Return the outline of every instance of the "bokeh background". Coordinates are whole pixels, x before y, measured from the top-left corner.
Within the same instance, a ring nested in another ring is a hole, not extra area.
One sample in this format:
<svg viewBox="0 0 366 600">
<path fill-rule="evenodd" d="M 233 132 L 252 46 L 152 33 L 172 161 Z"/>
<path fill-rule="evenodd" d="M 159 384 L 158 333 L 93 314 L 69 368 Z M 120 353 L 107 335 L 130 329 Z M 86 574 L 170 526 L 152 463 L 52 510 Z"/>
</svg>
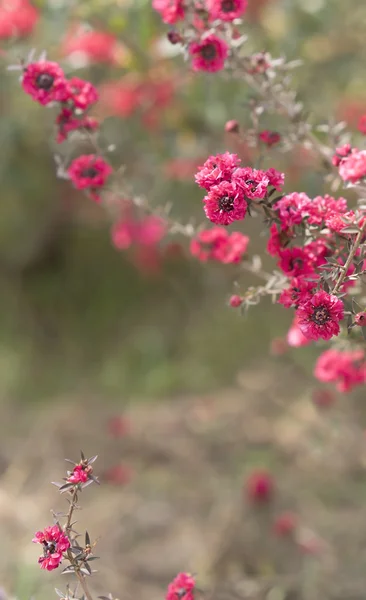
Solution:
<svg viewBox="0 0 366 600">
<path fill-rule="evenodd" d="M 243 318 L 226 305 L 238 273 L 222 266 L 203 266 L 190 257 L 185 238 L 169 236 L 154 256 L 116 251 L 111 244 L 110 225 L 104 211 L 56 176 L 54 155 L 63 151 L 52 142 L 54 113 L 32 102 L 20 89 L 17 75 L 5 69 L 35 48 L 63 64 L 65 71 L 93 81 L 102 96 L 94 114 L 103 120 L 101 140 L 116 147 L 109 157 L 114 166 L 124 165 L 129 189 L 148 197 L 152 206 L 172 204 L 171 216 L 183 222 L 202 223 L 201 192 L 193 181 L 194 169 L 210 154 L 228 150 L 240 152 L 243 161 L 253 159 L 250 147 L 236 147 L 224 130 L 226 120 L 236 119 L 249 128 L 248 107 L 252 93 L 244 83 L 192 72 L 165 38 L 167 30 L 146 0 L 45 0 L 32 3 L 39 16 L 25 36 L 8 40 L 0 27 L 0 273 L 1 281 L 0 348 L 1 447 L 0 458 L 0 533 L 3 543 L 0 564 L 0 580 L 7 595 L 48 598 L 58 577 L 38 572 L 36 548 L 30 543 L 34 530 L 45 527 L 61 500 L 48 481 L 62 478 L 63 457 L 77 458 L 81 446 L 87 454 L 99 453 L 103 488 L 88 489 L 81 521 L 100 542 L 101 572 L 94 581 L 96 593 L 111 592 L 118 597 L 162 598 L 167 582 L 180 570 L 196 571 L 202 584 L 220 586 L 225 580 L 239 586 L 225 593 L 250 598 L 296 598 L 363 598 L 366 536 L 364 506 L 366 498 L 363 392 L 337 399 L 331 408 L 321 409 L 312 402 L 312 369 L 318 350 L 305 348 L 274 357 L 271 339 L 284 336 L 292 318 L 283 308 L 264 301 Z M 248 52 L 266 51 L 304 62 L 294 73 L 294 84 L 308 106 L 311 120 L 345 119 L 358 143 L 356 123 L 366 108 L 364 25 L 366 6 L 363 0 L 251 0 L 243 28 L 249 36 Z M 328 191 L 312 157 L 297 147 L 289 156 L 271 151 L 266 163 L 286 172 L 286 191 L 300 190 L 314 196 Z M 274 502 L 259 512 L 246 501 L 241 488 L 248 472 L 258 467 L 270 469 L 275 482 Z M 304 548 L 273 535 L 272 520 L 285 509 L 297 512 Z M 252 254 L 261 254 L 265 245 L 261 223 L 254 219 L 244 223 Z M 281 131 L 283 124 L 274 117 L 263 117 L 263 127 Z M 241 288 L 258 283 L 247 275 L 240 275 Z M 116 433 L 116 422 L 121 416 L 123 425 Z"/>
</svg>

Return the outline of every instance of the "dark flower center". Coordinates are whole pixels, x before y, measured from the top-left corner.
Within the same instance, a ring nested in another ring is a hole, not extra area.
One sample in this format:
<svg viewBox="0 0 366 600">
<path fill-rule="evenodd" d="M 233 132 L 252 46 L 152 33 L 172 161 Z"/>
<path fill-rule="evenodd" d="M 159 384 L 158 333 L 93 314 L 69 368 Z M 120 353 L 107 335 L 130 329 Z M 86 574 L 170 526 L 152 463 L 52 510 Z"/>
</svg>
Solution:
<svg viewBox="0 0 366 600">
<path fill-rule="evenodd" d="M 55 552 L 56 548 L 56 543 L 54 542 L 48 542 L 44 541 L 43 543 L 44 547 L 44 554 L 47 555 L 52 554 Z"/>
<path fill-rule="evenodd" d="M 315 308 L 313 313 L 311 317 L 311 319 L 315 324 L 319 325 L 323 325 L 328 321 L 330 317 L 329 312 L 327 307 L 323 305 L 320 306 Z"/>
<path fill-rule="evenodd" d="M 88 167 L 82 171 L 82 176 L 86 178 L 95 178 L 98 173 L 97 169 L 94 167 Z"/>
<path fill-rule="evenodd" d="M 230 212 L 233 210 L 234 206 L 234 199 L 228 196 L 223 196 L 219 201 L 219 209 L 222 211 L 226 212 Z"/>
<path fill-rule="evenodd" d="M 257 188 L 257 182 L 253 181 L 255 180 L 247 180 L 246 183 L 248 185 L 251 192 L 255 192 Z"/>
<path fill-rule="evenodd" d="M 40 89 L 48 90 L 52 88 L 54 81 L 54 77 L 49 73 L 42 73 L 36 77 L 36 86 Z"/>
<path fill-rule="evenodd" d="M 235 2 L 234 0 L 222 0 L 221 6 L 221 10 L 226 13 L 228 13 L 234 11 L 236 7 Z"/>
<path fill-rule="evenodd" d="M 299 268 L 301 269 L 303 267 L 304 261 L 300 258 L 291 258 L 289 262 L 290 269 L 293 270 L 298 267 Z"/>
<path fill-rule="evenodd" d="M 216 58 L 217 52 L 216 48 L 214 44 L 206 44 L 206 45 L 202 47 L 200 52 L 202 57 L 206 60 L 212 60 Z"/>
</svg>

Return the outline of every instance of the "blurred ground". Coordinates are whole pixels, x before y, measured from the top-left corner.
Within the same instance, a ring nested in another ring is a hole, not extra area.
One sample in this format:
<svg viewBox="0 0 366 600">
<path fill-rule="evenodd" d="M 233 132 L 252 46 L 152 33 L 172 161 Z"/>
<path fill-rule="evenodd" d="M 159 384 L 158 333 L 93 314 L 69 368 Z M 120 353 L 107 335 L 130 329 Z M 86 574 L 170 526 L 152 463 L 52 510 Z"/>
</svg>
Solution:
<svg viewBox="0 0 366 600">
<path fill-rule="evenodd" d="M 93 539 L 99 538 L 97 552 L 99 570 L 92 582 L 95 595 L 110 592 L 120 598 L 158 599 L 163 597 L 167 583 L 178 571 L 187 570 L 197 573 L 199 583 L 212 591 L 214 598 L 320 598 L 362 599 L 365 582 L 366 539 L 365 516 L 366 416 L 352 399 L 339 399 L 333 408 L 319 409 L 312 404 L 306 389 L 306 377 L 293 366 L 263 362 L 260 369 L 240 372 L 236 386 L 209 396 L 178 397 L 151 405 L 132 406 L 122 414 L 129 426 L 123 438 L 112 439 L 107 430 L 108 419 L 115 413 L 100 409 L 100 399 L 91 395 L 87 398 L 59 397 L 52 407 L 42 409 L 30 426 L 30 412 L 11 409 L 0 427 L 8 439 L 1 452 L 0 535 L 7 545 L 0 559 L 0 580 L 8 591 L 20 598 L 49 598 L 53 588 L 65 586 L 66 577 L 40 571 L 36 563 L 39 550 L 29 542 L 33 532 L 51 522 L 50 509 L 61 510 L 65 501 L 48 482 L 61 479 L 63 471 L 62 457 L 77 458 L 81 447 L 87 455 L 100 454 L 96 469 L 104 485 L 89 487 L 82 495 L 83 511 L 77 514 L 79 531 L 87 529 Z M 272 502 L 263 506 L 252 506 L 242 491 L 245 478 L 254 468 L 267 468 L 273 476 L 275 486 Z M 285 510 L 297 515 L 300 546 L 286 537 L 280 538 L 273 533 L 273 522 Z M 117 465 L 123 465 L 124 471 L 111 471 Z M 105 480 L 114 477 L 114 484 Z"/>
</svg>

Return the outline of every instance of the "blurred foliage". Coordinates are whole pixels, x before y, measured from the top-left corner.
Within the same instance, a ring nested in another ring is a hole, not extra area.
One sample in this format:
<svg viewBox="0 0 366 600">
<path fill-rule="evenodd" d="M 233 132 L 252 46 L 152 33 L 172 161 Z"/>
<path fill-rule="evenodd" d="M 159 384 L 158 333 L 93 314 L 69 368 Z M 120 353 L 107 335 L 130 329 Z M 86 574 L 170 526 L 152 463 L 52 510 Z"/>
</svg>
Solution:
<svg viewBox="0 0 366 600">
<path fill-rule="evenodd" d="M 228 269 L 200 267 L 187 255 L 164 261 L 160 275 L 141 273 L 126 256 L 113 250 L 104 212 L 56 178 L 53 155 L 61 150 L 52 143 L 53 112 L 36 105 L 20 91 L 16 74 L 6 72 L 7 64 L 27 55 L 31 48 L 46 49 L 49 57 L 61 61 L 67 71 L 89 79 L 103 90 L 106 83 L 128 78 L 148 83 L 164 81 L 173 86 L 172 100 L 155 111 L 153 122 L 146 122 L 146 108 L 138 106 L 128 117 L 110 115 L 102 102 L 95 112 L 101 117 L 108 117 L 102 127 L 102 142 L 117 145 L 111 159 L 115 166 L 126 164 L 126 178 L 131 189 L 148 196 L 151 203 L 162 204 L 173 201 L 172 215 L 185 222 L 192 216 L 202 222 L 201 194 L 190 178 L 170 178 L 166 170 L 175 159 L 199 161 L 209 154 L 234 148 L 223 133 L 224 122 L 233 117 L 248 125 L 246 104 L 252 93 L 240 82 L 223 81 L 223 77 L 191 74 L 180 57 L 169 56 L 173 49 L 164 43 L 166 30 L 147 0 L 85 0 L 77 2 L 57 0 L 37 0 L 42 17 L 31 39 L 0 44 L 5 51 L 0 57 L 0 175 L 1 179 L 0 252 L 2 288 L 0 359 L 1 393 L 21 399 L 48 398 L 59 391 L 91 389 L 115 399 L 168 394 L 183 390 L 206 390 L 231 382 L 242 366 L 268 352 L 270 338 L 284 334 L 290 318 L 282 308 L 265 304 L 255 308 L 242 320 L 224 304 L 232 289 L 233 273 Z M 333 115 L 353 114 L 355 100 L 362 103 L 366 97 L 364 29 L 366 6 L 364 0 L 352 0 L 352 4 L 335 0 L 250 0 L 250 10 L 244 28 L 249 34 L 248 51 L 266 50 L 291 59 L 301 57 L 304 63 L 295 74 L 295 82 L 312 115 L 325 121 Z M 65 35 L 76 21 L 116 35 L 120 47 L 115 64 L 93 64 L 81 67 L 61 54 Z M 325 192 L 320 176 L 298 156 L 277 156 L 272 152 L 267 163 L 286 171 L 288 190 L 299 189 L 313 195 Z M 252 253 L 263 248 L 259 222 L 245 222 L 244 231 L 250 233 Z M 298 351 L 294 359 L 311 367 L 313 351 Z M 281 130 L 281 121 L 265 117 L 262 124 Z"/>
</svg>

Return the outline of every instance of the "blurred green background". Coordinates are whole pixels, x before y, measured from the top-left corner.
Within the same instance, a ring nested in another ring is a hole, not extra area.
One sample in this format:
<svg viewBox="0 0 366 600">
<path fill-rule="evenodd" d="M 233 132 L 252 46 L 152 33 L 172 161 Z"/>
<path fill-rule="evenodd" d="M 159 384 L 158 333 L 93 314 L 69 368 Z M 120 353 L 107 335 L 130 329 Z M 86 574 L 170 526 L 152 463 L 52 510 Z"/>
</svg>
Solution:
<svg viewBox="0 0 366 600">
<path fill-rule="evenodd" d="M 20 40 L 0 40 L 0 275 L 1 279 L 0 342 L 1 454 L 0 535 L 6 549 L 1 557 L 0 580 L 18 598 L 51 597 L 52 583 L 35 565 L 36 550 L 30 543 L 34 529 L 42 527 L 58 498 L 46 490 L 48 479 L 60 479 L 62 456 L 77 457 L 81 445 L 88 454 L 101 453 L 100 473 L 122 458 L 132 463 L 137 475 L 136 485 L 122 494 L 118 488 L 95 490 L 85 515 L 94 526 L 92 536 L 102 533 L 103 574 L 96 591 L 120 593 L 120 597 L 159 598 L 176 569 L 192 568 L 210 581 L 211 533 L 227 521 L 228 506 L 242 484 L 243 471 L 260 464 L 275 469 L 285 509 L 302 499 L 304 523 L 311 523 L 343 553 L 339 562 L 327 554 L 323 573 L 360 588 L 360 592 L 330 592 L 330 582 L 324 597 L 317 563 L 306 556 L 302 565 L 303 595 L 290 598 L 359 600 L 364 597 L 364 509 L 366 505 L 364 433 L 366 418 L 362 405 L 343 398 L 330 418 L 319 415 L 309 401 L 312 369 L 318 350 L 307 348 L 270 358 L 271 339 L 285 336 L 293 315 L 266 300 L 242 318 L 226 305 L 237 278 L 243 291 L 258 280 L 223 265 L 202 265 L 190 257 L 186 239 L 174 235 L 163 241 L 157 270 L 150 262 L 137 264 L 131 252 L 118 252 L 112 247 L 107 213 L 56 176 L 54 155 L 67 152 L 53 143 L 55 113 L 36 104 L 20 90 L 17 74 L 6 69 L 34 49 L 61 63 L 67 73 L 90 79 L 99 89 L 102 98 L 94 113 L 104 121 L 100 132 L 103 145 L 116 145 L 109 157 L 114 166 L 125 165 L 126 188 L 147 197 L 153 206 L 172 204 L 172 218 L 203 223 L 202 193 L 194 183 L 194 167 L 209 155 L 228 150 L 240 152 L 244 163 L 251 160 L 251 149 L 236 146 L 224 132 L 225 121 L 236 119 L 249 128 L 248 103 L 253 93 L 241 81 L 227 81 L 223 75 L 192 74 L 181 56 L 165 40 L 167 30 L 147 0 L 34 0 L 41 16 L 31 36 Z M 346 119 L 357 145 L 361 144 L 356 129 L 358 117 L 366 111 L 365 42 L 366 5 L 364 0 L 251 0 L 242 29 L 248 34 L 247 53 L 263 51 L 304 62 L 294 73 L 294 84 L 309 109 L 311 122 Z M 300 147 L 287 155 L 271 150 L 265 163 L 286 172 L 286 191 L 304 191 L 313 196 L 327 192 L 320 170 Z M 248 515 L 248 524 L 258 524 L 259 547 L 250 545 L 251 573 L 278 573 L 276 545 L 272 551 L 259 516 Z M 105 433 L 108 416 L 127 407 L 132 411 L 132 442 L 112 442 Z M 89 45 L 89 60 L 73 46 L 79 24 L 111 35 Z M 262 254 L 266 242 L 259 219 L 247 219 L 242 230 L 251 237 L 250 254 Z M 264 116 L 261 126 L 283 132 L 283 121 Z M 136 86 L 144 86 L 143 101 L 134 101 Z M 148 543 L 151 535 L 155 544 L 140 551 L 140 538 Z M 290 570 L 292 547 L 282 563 Z M 286 598 L 279 589 L 271 598 Z M 226 390 L 239 385 L 234 397 Z M 156 400 L 151 407 L 138 401 Z M 276 266 L 268 259 L 268 270 Z"/>
<path fill-rule="evenodd" d="M 226 119 L 235 118 L 249 127 L 246 104 L 252 93 L 242 82 L 223 82 L 223 78 L 189 73 L 181 56 L 169 57 L 172 47 L 164 41 L 167 30 L 145 0 L 124 1 L 89 0 L 74 3 L 38 1 L 40 19 L 32 35 L 23 41 L 2 41 L 0 101 L 1 186 L 0 249 L 2 292 L 0 366 L 2 393 L 23 400 L 48 398 L 56 392 L 90 388 L 112 398 L 168 395 L 177 391 L 214 389 L 233 380 L 238 369 L 268 352 L 270 338 L 284 334 L 290 318 L 280 307 L 270 307 L 266 302 L 251 311 L 245 321 L 225 305 L 236 275 L 228 269 L 198 265 L 185 250 L 182 255 L 163 260 L 160 275 L 147 275 L 131 264 L 130 258 L 112 248 L 105 214 L 55 175 L 53 154 L 61 150 L 52 143 L 54 113 L 35 104 L 20 90 L 16 74 L 6 71 L 7 64 L 26 56 L 31 48 L 47 51 L 49 58 L 60 60 L 67 73 L 89 78 L 101 89 L 102 99 L 96 113 L 106 119 L 102 127 L 102 141 L 117 145 L 111 159 L 114 165 L 126 164 L 126 176 L 130 189 L 148 196 L 153 205 L 173 204 L 172 215 L 185 223 L 192 215 L 198 224 L 203 220 L 200 191 L 194 184 L 192 162 L 199 162 L 209 154 L 235 148 L 222 132 Z M 353 126 L 365 96 L 363 26 L 366 8 L 362 0 L 345 3 L 338 0 L 261 0 L 251 0 L 243 29 L 249 34 L 248 51 L 270 50 L 271 54 L 303 59 L 305 64 L 295 72 L 294 82 L 315 118 L 346 117 Z M 115 35 L 116 60 L 90 59 L 86 65 L 73 55 L 65 56 L 65 37 L 78 22 Z M 303 190 L 312 195 L 324 193 L 323 178 L 300 151 L 289 156 L 268 155 L 267 164 L 286 171 L 286 190 Z M 126 117 L 126 96 L 113 101 L 119 109 L 111 110 L 113 84 L 123 88 L 136 81 L 147 84 L 146 104 L 134 106 Z M 251 252 L 261 252 L 264 246 L 259 222 L 247 221 L 243 230 L 251 235 Z M 264 118 L 262 126 L 282 130 L 275 118 Z M 244 278 L 241 282 L 244 288 L 253 281 Z M 301 351 L 301 363 L 308 353 Z"/>
</svg>

